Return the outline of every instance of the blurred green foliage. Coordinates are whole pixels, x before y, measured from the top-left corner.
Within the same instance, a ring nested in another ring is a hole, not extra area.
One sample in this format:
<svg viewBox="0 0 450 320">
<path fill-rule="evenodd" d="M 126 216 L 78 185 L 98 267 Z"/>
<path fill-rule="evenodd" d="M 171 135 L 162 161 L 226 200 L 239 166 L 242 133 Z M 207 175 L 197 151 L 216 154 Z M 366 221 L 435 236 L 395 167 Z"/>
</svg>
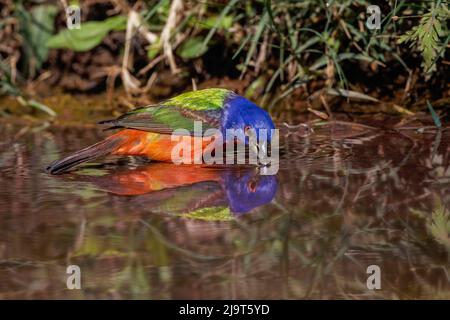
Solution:
<svg viewBox="0 0 450 320">
<path fill-rule="evenodd" d="M 416 45 L 422 53 L 424 62 L 424 67 L 428 72 L 436 67 L 435 63 L 439 55 L 445 48 L 448 43 L 448 30 L 446 30 L 446 21 L 448 18 L 449 13 L 448 8 L 442 7 L 437 5 L 429 12 L 423 15 L 418 25 L 414 27 L 399 38 L 399 43 L 407 42 L 411 42 L 411 46 Z M 447 34 L 447 39 L 444 44 L 440 44 L 440 39 Z"/>
<path fill-rule="evenodd" d="M 214 55 L 214 65 L 234 71 L 249 80 L 246 90 L 249 95 L 263 95 L 263 100 L 274 91 L 282 92 L 275 102 L 287 96 L 294 90 L 311 81 L 321 81 L 320 86 L 340 92 L 349 92 L 355 81 L 355 66 L 359 66 L 362 73 L 387 72 L 394 64 L 404 68 L 406 77 L 417 71 L 423 81 L 429 81 L 431 72 L 443 74 L 440 62 L 444 56 L 450 38 L 447 23 L 449 15 L 448 3 L 442 0 L 422 1 L 390 0 L 381 3 L 381 30 L 368 30 L 365 24 L 368 17 L 366 10 L 372 1 L 363 0 L 295 1 L 288 0 L 214 1 L 182 1 L 182 10 L 171 12 L 173 1 L 165 0 L 139 1 L 139 5 L 133 7 L 127 2 L 116 10 L 109 10 L 104 20 L 82 20 L 81 29 L 68 30 L 65 25 L 63 7 L 31 1 L 20 1 L 10 9 L 18 19 L 19 31 L 22 37 L 20 58 L 18 69 L 25 79 L 35 79 L 48 56 L 48 48 L 86 52 L 100 45 L 112 31 L 124 31 L 127 27 L 127 14 L 136 7 L 140 16 L 142 26 L 154 34 L 157 40 L 150 44 L 140 41 L 148 65 L 156 59 L 155 64 L 165 65 L 171 55 L 166 52 L 168 44 L 172 47 L 177 64 L 183 67 L 195 65 L 196 72 L 206 78 L 207 71 L 203 64 L 194 64 L 208 54 L 209 60 Z M 11 61 L 2 58 L 0 83 L 4 93 L 12 94 L 17 83 L 11 80 Z M 163 39 L 162 34 L 171 17 L 175 20 L 169 31 L 169 39 Z M 133 72 L 139 73 L 139 69 L 132 65 Z M 185 72 L 186 76 L 195 78 L 195 75 Z M 0 31 L 8 24 L 0 24 Z M 139 30 L 135 30 L 132 36 L 137 36 Z M 399 88 L 404 88 L 406 84 L 402 83 Z M 411 50 L 405 43 L 416 49 Z M 350 69 L 353 77 L 349 79 Z"/>
<path fill-rule="evenodd" d="M 54 30 L 54 22 L 57 12 L 57 7 L 53 5 L 39 5 L 35 6 L 29 11 L 25 10 L 23 6 L 18 4 L 16 12 L 19 19 L 20 29 L 20 33 L 24 40 L 23 45 L 25 57 L 24 61 L 27 65 L 27 69 L 30 75 L 34 76 L 37 71 L 39 71 L 43 63 L 47 60 L 48 54 L 48 48 L 44 45 L 52 34 Z"/>
<path fill-rule="evenodd" d="M 102 41 L 110 31 L 121 31 L 126 29 L 127 17 L 119 15 L 111 17 L 102 21 L 92 21 L 83 23 L 82 28 L 78 29 L 64 29 L 57 34 L 49 38 L 45 46 L 49 48 L 66 49 L 70 49 L 79 52 L 89 51 L 90 50 L 101 43 Z"/>
</svg>

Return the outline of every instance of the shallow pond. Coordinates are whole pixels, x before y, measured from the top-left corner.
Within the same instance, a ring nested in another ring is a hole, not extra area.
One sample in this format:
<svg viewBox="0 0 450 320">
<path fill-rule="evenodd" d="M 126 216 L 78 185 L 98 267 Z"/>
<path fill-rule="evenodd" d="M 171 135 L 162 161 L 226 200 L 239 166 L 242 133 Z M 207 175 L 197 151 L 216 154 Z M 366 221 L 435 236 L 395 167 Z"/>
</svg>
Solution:
<svg viewBox="0 0 450 320">
<path fill-rule="evenodd" d="M 25 127 L 2 122 L 0 148 L 0 298 L 177 299 L 255 298 L 270 299 L 450 298 L 450 217 L 449 212 L 450 198 L 450 131 L 420 133 L 411 129 L 400 133 L 389 130 L 361 130 L 356 133 L 345 126 L 325 126 L 306 136 L 294 133 L 282 135 L 280 169 L 276 176 L 261 176 L 252 168 L 220 169 L 176 166 L 171 164 L 147 163 L 139 159 L 125 158 L 107 158 L 105 162 L 86 165 L 73 173 L 50 177 L 43 170 L 48 163 L 62 155 L 98 141 L 104 134 L 95 129 L 80 127 Z M 66 267 L 77 264 L 81 271 L 81 290 L 68 290 Z M 379 266 L 381 290 L 369 290 L 367 268 L 372 265 Z"/>
</svg>

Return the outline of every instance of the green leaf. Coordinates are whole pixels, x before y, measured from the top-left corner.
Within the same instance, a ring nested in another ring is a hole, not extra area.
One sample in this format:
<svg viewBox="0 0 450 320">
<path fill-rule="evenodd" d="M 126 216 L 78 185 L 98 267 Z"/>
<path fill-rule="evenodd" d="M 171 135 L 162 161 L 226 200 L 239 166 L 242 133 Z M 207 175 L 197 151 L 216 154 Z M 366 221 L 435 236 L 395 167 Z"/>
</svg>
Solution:
<svg viewBox="0 0 450 320">
<path fill-rule="evenodd" d="M 269 20 L 269 15 L 266 11 L 261 18 L 256 31 L 252 39 L 251 44 L 244 63 L 244 68 L 242 72 L 244 74 L 246 70 L 252 57 L 258 43 L 259 39 L 262 35 L 264 30 L 268 24 Z"/>
<path fill-rule="evenodd" d="M 208 49 L 208 47 L 207 46 L 203 46 L 203 41 L 205 40 L 201 37 L 194 37 L 189 39 L 182 43 L 180 47 L 176 51 L 179 56 L 185 59 L 191 59 L 199 57 L 205 53 Z"/>
<path fill-rule="evenodd" d="M 158 40 L 148 46 L 147 51 L 147 55 L 150 60 L 154 59 L 162 49 L 162 44 L 160 40 L 158 38 Z"/>
<path fill-rule="evenodd" d="M 442 124 L 439 117 L 432 106 L 431 104 L 427 99 L 427 106 L 430 112 L 434 122 L 437 128 L 441 128 L 442 126 Z"/>
<path fill-rule="evenodd" d="M 264 76 L 260 76 L 251 83 L 245 91 L 244 95 L 246 98 L 250 98 L 254 97 L 258 89 L 260 89 L 264 88 L 266 82 L 266 78 Z"/>
<path fill-rule="evenodd" d="M 51 48 L 70 49 L 79 52 L 87 51 L 100 44 L 110 31 L 118 31 L 125 30 L 126 26 L 127 17 L 123 16 L 115 16 L 102 21 L 92 21 L 81 23 L 81 29 L 65 29 L 50 38 L 47 42 L 47 47 Z"/>
<path fill-rule="evenodd" d="M 204 40 L 203 45 L 205 48 L 209 42 L 216 31 L 221 24 L 223 19 L 227 16 L 228 12 L 233 8 L 238 1 L 239 0 L 231 0 L 224 8 L 217 19 L 216 18 L 215 23 Z"/>
<path fill-rule="evenodd" d="M 36 48 L 36 52 L 37 63 L 36 68 L 39 69 L 43 62 L 47 59 L 48 53 L 48 48 L 42 45 L 44 43 L 48 40 L 53 32 L 54 26 L 54 20 L 56 16 L 57 12 L 56 6 L 50 5 L 42 5 L 33 7 L 31 13 L 35 22 L 39 24 L 41 28 L 35 27 L 30 30 L 31 40 L 33 43 L 33 47 Z"/>
<path fill-rule="evenodd" d="M 410 42 L 411 46 L 416 45 L 417 49 L 422 53 L 423 61 L 423 65 L 426 72 L 431 72 L 437 69 L 435 65 L 442 46 L 439 41 L 441 37 L 448 33 L 444 32 L 442 24 L 444 23 L 444 28 L 448 14 L 448 10 L 442 9 L 436 6 L 433 10 L 423 15 L 418 25 L 408 31 L 398 39 L 398 44 Z"/>
<path fill-rule="evenodd" d="M 41 68 L 43 61 L 46 61 L 48 54 L 48 47 L 41 45 L 47 42 L 54 30 L 54 22 L 57 12 L 57 7 L 53 5 L 39 5 L 33 7 L 30 11 L 26 11 L 22 6 L 18 6 L 18 13 L 20 24 L 20 32 L 24 39 L 24 51 L 27 65 L 33 67 L 29 71 L 33 73 Z"/>
<path fill-rule="evenodd" d="M 221 18 L 217 15 L 215 16 L 211 16 L 201 23 L 202 27 L 205 29 L 210 29 L 214 28 L 217 23 L 217 28 L 222 29 L 230 29 L 233 23 L 233 16 L 227 15 Z"/>
<path fill-rule="evenodd" d="M 428 228 L 435 240 L 443 245 L 449 249 L 450 249 L 450 214 L 442 204 L 441 200 L 437 200 L 436 206 L 432 213 L 431 218 L 428 223 Z"/>
<path fill-rule="evenodd" d="M 48 114 L 53 117 L 57 116 L 56 115 L 56 113 L 49 107 L 37 101 L 33 100 L 29 100 L 28 103 L 31 107 L 35 108 L 44 112 Z"/>
<path fill-rule="evenodd" d="M 32 99 L 28 100 L 21 96 L 19 96 L 18 95 L 17 100 L 21 105 L 30 107 L 35 108 L 48 114 L 53 117 L 55 117 L 57 114 L 49 107 L 37 101 Z"/>
<path fill-rule="evenodd" d="M 327 94 L 337 96 L 342 96 L 351 99 L 355 99 L 368 101 L 375 102 L 379 102 L 379 100 L 363 93 L 350 90 L 342 89 L 336 88 L 338 89 L 331 88 L 327 90 Z"/>
</svg>

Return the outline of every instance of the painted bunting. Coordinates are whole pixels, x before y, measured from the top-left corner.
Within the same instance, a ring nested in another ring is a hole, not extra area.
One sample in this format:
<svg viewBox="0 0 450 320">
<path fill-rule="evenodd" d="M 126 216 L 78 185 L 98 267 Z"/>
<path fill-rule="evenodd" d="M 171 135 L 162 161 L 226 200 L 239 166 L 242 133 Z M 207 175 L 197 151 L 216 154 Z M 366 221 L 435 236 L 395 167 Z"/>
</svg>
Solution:
<svg viewBox="0 0 450 320">
<path fill-rule="evenodd" d="M 227 129 L 240 130 L 246 133 L 254 132 L 259 140 L 261 129 L 265 129 L 265 138 L 270 141 L 271 135 L 271 129 L 275 128 L 270 115 L 260 107 L 243 97 L 227 89 L 212 88 L 202 90 L 187 92 L 155 105 L 143 107 L 133 110 L 113 120 L 103 121 L 99 124 L 110 126 L 108 129 L 122 129 L 102 141 L 54 162 L 47 167 L 46 171 L 51 174 L 57 174 L 62 173 L 81 163 L 87 162 L 109 154 L 144 156 L 156 161 L 172 162 L 172 149 L 181 142 L 172 139 L 172 134 L 179 134 L 180 128 L 183 136 L 182 143 L 192 145 L 191 157 L 202 156 L 209 146 L 211 148 L 211 139 L 208 135 L 209 129 L 214 129 L 222 135 L 223 144 L 236 142 L 235 138 L 231 141 L 227 141 Z M 241 142 L 256 150 L 257 146 L 251 144 L 247 136 Z M 197 124 L 200 120 L 202 125 L 199 133 Z M 196 146 L 202 149 L 197 151 Z"/>
</svg>

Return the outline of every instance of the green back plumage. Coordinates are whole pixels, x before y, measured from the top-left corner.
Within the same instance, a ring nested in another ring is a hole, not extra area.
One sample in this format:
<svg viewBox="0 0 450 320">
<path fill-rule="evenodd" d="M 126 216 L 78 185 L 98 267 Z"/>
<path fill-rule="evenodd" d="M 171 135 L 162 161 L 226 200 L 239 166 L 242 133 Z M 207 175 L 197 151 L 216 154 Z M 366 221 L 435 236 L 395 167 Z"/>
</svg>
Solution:
<svg viewBox="0 0 450 320">
<path fill-rule="evenodd" d="M 108 124 L 115 128 L 127 128 L 147 131 L 165 134 L 171 134 L 174 130 L 182 128 L 188 130 L 192 134 L 194 130 L 194 121 L 202 121 L 202 125 L 203 132 L 211 128 L 219 128 L 220 124 L 220 118 L 225 100 L 233 92 L 229 90 L 216 88 L 187 92 L 160 103 L 156 105 L 139 108 L 129 112 L 121 116 L 117 119 L 103 122 L 103 124 Z"/>
<path fill-rule="evenodd" d="M 206 89 L 188 92 L 179 95 L 161 103 L 161 105 L 168 106 L 174 106 L 188 109 L 197 111 L 212 110 L 222 109 L 226 98 L 232 91 L 226 89 L 216 88 L 209 88 L 211 89 Z"/>
</svg>

